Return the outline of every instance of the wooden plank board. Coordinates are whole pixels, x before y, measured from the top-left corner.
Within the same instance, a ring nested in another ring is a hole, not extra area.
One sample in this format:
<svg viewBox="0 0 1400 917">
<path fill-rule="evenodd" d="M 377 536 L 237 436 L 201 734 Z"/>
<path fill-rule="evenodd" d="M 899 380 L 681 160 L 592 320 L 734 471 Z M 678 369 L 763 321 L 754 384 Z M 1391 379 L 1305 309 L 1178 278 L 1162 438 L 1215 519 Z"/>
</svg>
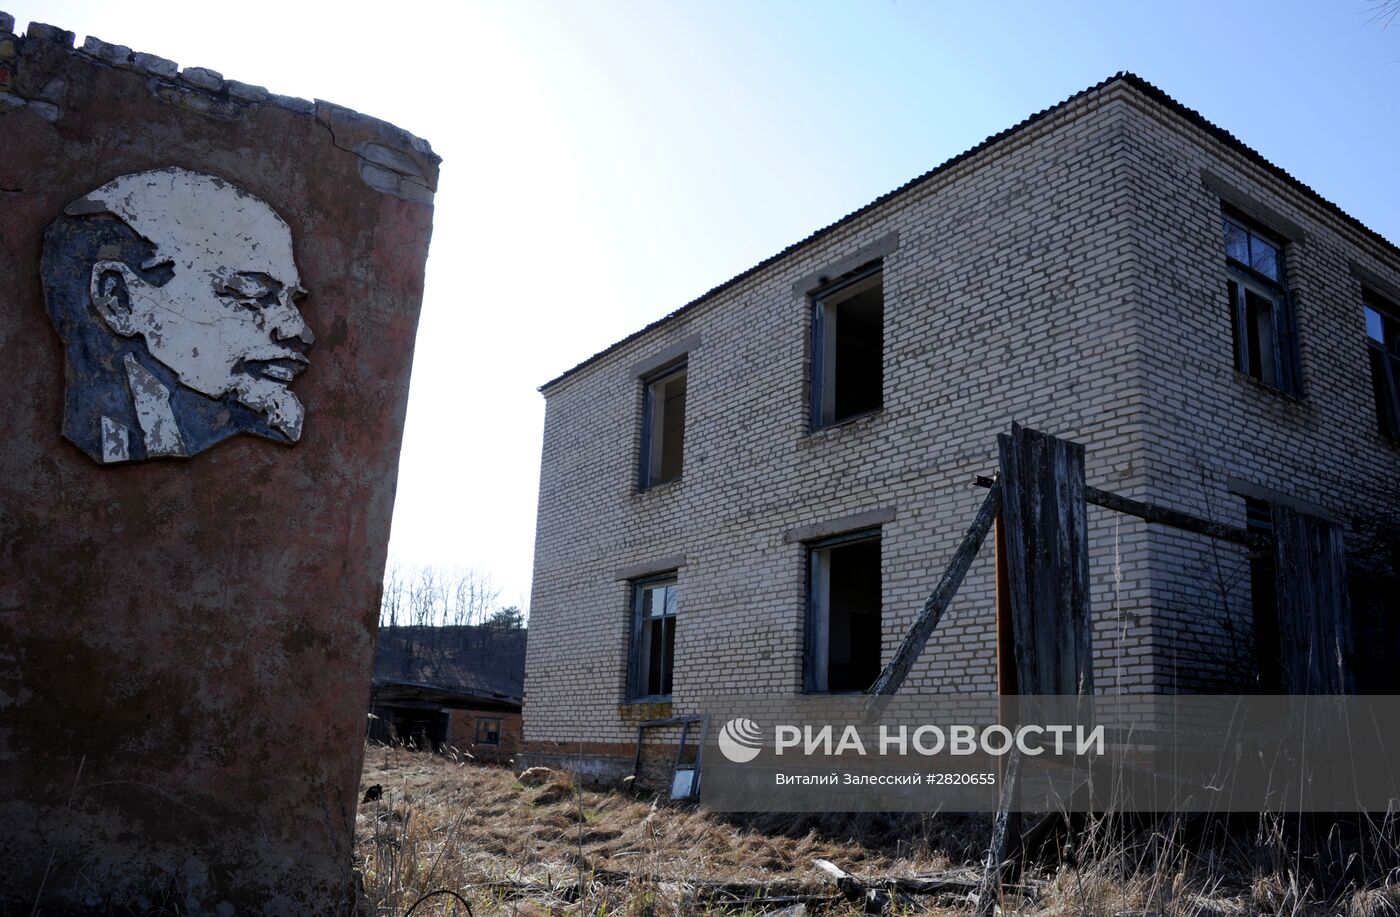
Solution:
<svg viewBox="0 0 1400 917">
<path fill-rule="evenodd" d="M 1352 662 L 1354 649 L 1343 531 L 1338 525 L 1274 502 L 1271 507 L 1283 692 L 1289 694 L 1344 694 L 1356 691 Z"/>
<path fill-rule="evenodd" d="M 1083 446 L 1013 424 L 1012 434 L 999 437 L 1007 581 L 1018 689 L 1021 695 L 1059 695 L 1092 694 L 1091 622 L 1089 604 L 1089 563 Z"/>
<path fill-rule="evenodd" d="M 1086 503 L 1144 519 L 1148 523 L 1158 524 L 1193 532 L 1213 538 L 1258 548 L 1271 549 L 1271 540 L 1269 536 L 1240 527 L 1222 523 L 1126 497 L 1091 486 L 1086 485 L 1084 489 Z M 990 487 L 995 479 L 991 477 L 980 475 L 973 480 L 977 486 Z"/>
<path fill-rule="evenodd" d="M 1018 781 L 1021 758 L 1020 749 L 1013 748 L 1007 760 L 1002 780 L 1001 796 L 993 824 L 993 833 L 985 863 L 977 901 L 976 912 L 980 917 L 990 917 L 999 903 L 1002 890 L 1002 874 L 1005 867 L 1009 835 L 1012 829 L 1012 806 L 1018 792 Z"/>
</svg>

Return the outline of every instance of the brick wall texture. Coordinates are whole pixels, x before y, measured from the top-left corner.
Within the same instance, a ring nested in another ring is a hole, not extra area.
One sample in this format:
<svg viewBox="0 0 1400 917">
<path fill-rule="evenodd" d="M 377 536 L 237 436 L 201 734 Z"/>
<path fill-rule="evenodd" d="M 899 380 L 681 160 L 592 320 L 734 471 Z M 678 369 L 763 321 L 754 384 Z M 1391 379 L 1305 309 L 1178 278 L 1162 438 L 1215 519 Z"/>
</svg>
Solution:
<svg viewBox="0 0 1400 917">
<path fill-rule="evenodd" d="M 1400 478 L 1400 450 L 1379 435 L 1367 366 L 1361 292 L 1352 262 L 1400 288 L 1400 259 L 1394 249 L 1135 81 L 1116 79 L 1094 88 L 809 240 L 543 388 L 547 402 L 527 667 L 524 734 L 527 750 L 561 742 L 630 743 L 636 735 L 625 697 L 632 610 L 626 571 L 680 557 L 673 712 L 697 712 L 695 700 L 713 693 L 789 694 L 801 691 L 808 549 L 787 533 L 876 509 L 894 513 L 882 526 L 883 649 L 887 661 L 945 567 L 985 494 L 970 481 L 996 468 L 996 437 L 1015 421 L 1085 444 L 1090 485 L 1243 526 L 1243 488 L 1254 485 L 1346 518 Z M 1247 558 L 1235 548 L 1090 507 L 1095 681 L 1097 691 L 1213 690 L 1239 686 L 1250 646 Z M 1220 228 L 1221 182 L 1305 232 L 1287 246 L 1287 280 L 1297 299 L 1305 392 L 1295 400 L 1235 371 Z M 811 307 L 803 283 L 893 235 L 884 247 L 884 407 L 875 414 L 812 434 L 808 401 Z M 987 544 L 906 685 L 905 691 L 995 691 L 994 553 Z M 637 366 L 689 339 L 683 477 L 638 491 L 643 390 Z"/>
</svg>

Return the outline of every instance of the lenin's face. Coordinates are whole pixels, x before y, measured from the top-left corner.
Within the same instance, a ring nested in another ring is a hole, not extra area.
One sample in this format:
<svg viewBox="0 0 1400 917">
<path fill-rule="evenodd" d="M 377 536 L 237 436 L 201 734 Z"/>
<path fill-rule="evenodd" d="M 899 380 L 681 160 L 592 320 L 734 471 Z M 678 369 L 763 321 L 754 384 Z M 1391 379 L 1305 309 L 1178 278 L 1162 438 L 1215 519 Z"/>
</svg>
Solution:
<svg viewBox="0 0 1400 917">
<path fill-rule="evenodd" d="M 163 283 L 150 282 L 121 261 L 98 261 L 91 269 L 91 299 L 98 312 L 117 334 L 143 337 L 151 356 L 174 372 L 182 384 L 214 399 L 229 396 L 260 412 L 292 441 L 300 437 L 304 408 L 286 386 L 308 365 L 306 351 L 314 339 L 296 305 L 304 293 L 293 257 L 291 234 L 286 224 L 265 203 L 214 178 L 176 169 L 118 180 L 141 179 L 109 193 L 101 201 L 157 245 L 157 255 L 143 269 L 166 268 L 171 276 Z M 158 223 L 158 231 L 140 224 Z"/>
</svg>

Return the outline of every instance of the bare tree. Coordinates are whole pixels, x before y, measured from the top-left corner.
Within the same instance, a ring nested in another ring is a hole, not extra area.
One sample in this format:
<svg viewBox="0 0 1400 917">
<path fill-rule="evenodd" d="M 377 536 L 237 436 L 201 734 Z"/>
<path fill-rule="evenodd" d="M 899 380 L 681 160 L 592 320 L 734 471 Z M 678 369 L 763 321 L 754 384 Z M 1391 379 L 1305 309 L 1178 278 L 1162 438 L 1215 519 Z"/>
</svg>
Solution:
<svg viewBox="0 0 1400 917">
<path fill-rule="evenodd" d="M 1378 24 L 1383 30 L 1397 24 L 1397 18 L 1400 18 L 1400 0 L 1368 0 L 1368 4 L 1371 14 L 1367 22 Z"/>
<path fill-rule="evenodd" d="M 405 606 L 405 571 L 397 561 L 391 561 L 386 570 L 383 591 L 381 597 L 380 626 L 394 627 L 398 625 Z"/>
<path fill-rule="evenodd" d="M 395 561 L 387 566 L 381 601 L 380 626 L 444 627 L 481 625 L 498 610 L 499 591 L 488 575 L 470 568 L 411 567 Z"/>
</svg>

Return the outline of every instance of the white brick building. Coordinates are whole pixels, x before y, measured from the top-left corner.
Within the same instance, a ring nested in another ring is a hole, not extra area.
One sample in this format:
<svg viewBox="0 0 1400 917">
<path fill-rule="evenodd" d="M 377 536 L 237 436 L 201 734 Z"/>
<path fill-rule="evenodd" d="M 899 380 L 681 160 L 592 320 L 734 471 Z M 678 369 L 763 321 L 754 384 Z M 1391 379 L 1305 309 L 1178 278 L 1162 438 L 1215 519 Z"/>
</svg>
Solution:
<svg viewBox="0 0 1400 917">
<path fill-rule="evenodd" d="M 856 686 L 890 656 L 963 535 L 984 494 L 969 482 L 996 467 L 996 436 L 1016 421 L 1085 444 L 1090 485 L 1243 526 L 1249 500 L 1280 500 L 1343 521 L 1397 504 L 1400 455 L 1392 424 L 1400 355 L 1400 250 L 1226 133 L 1134 76 L 1121 74 L 1011 128 L 758 265 L 542 386 L 547 402 L 527 667 L 524 738 L 531 761 L 566 754 L 629 761 L 638 720 L 699 711 L 688 699 L 715 692 L 789 693 Z M 1243 550 L 1090 507 L 1097 691 L 1258 688 L 1249 558 Z M 995 690 L 992 550 L 986 548 L 903 690 Z M 1370 643 L 1395 639 L 1383 626 Z"/>
</svg>

